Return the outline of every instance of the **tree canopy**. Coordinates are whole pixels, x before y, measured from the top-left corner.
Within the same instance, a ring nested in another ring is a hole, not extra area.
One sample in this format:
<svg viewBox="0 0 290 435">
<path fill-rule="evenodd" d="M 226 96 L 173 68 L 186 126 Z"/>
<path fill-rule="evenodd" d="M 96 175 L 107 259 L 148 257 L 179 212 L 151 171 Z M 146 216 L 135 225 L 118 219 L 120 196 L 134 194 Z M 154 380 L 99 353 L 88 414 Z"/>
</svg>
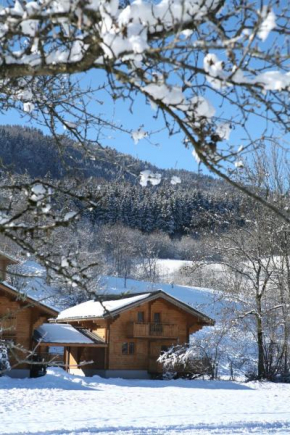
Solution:
<svg viewBox="0 0 290 435">
<path fill-rule="evenodd" d="M 1 33 L 0 67 L 2 111 L 13 105 L 49 127 L 56 136 L 60 124 L 66 127 L 68 134 L 81 143 L 93 137 L 87 135 L 90 129 L 119 128 L 131 134 L 136 142 L 148 134 L 146 128 L 134 132 L 130 131 L 130 116 L 126 127 L 116 125 L 102 115 L 89 110 L 89 103 L 99 90 L 106 88 L 114 101 L 119 98 L 131 101 L 133 112 L 135 94 L 142 94 L 162 118 L 169 133 L 182 132 L 184 144 L 192 148 L 196 158 L 216 174 L 235 184 L 234 173 L 243 166 L 243 154 L 276 141 L 282 142 L 289 130 L 289 110 L 288 99 L 290 80 L 287 64 L 289 60 L 289 6 L 283 2 L 269 1 L 266 5 L 262 2 L 213 0 L 164 0 L 157 2 L 134 1 L 128 2 L 97 0 L 47 0 L 22 2 L 18 0 L 2 8 L 0 13 Z M 102 70 L 106 72 L 106 80 L 100 84 L 97 79 L 89 88 L 81 88 L 76 75 L 89 70 Z M 103 146 L 96 133 L 93 142 Z"/>
<path fill-rule="evenodd" d="M 141 95 L 163 123 L 169 134 L 181 133 L 184 145 L 192 149 L 195 158 L 211 171 L 273 210 L 289 223 L 288 208 L 281 208 L 258 192 L 240 181 L 238 174 L 243 169 L 247 156 L 274 143 L 286 148 L 289 129 L 289 97 L 290 75 L 288 71 L 289 53 L 289 5 L 282 1 L 264 1 L 188 0 L 137 1 L 99 0 L 53 0 L 23 1 L 7 1 L 0 11 L 0 108 L 3 113 L 12 107 L 50 130 L 60 151 L 69 144 L 68 137 L 85 149 L 86 157 L 94 160 L 96 151 L 103 147 L 102 138 L 108 130 L 118 129 L 130 135 L 136 143 L 148 135 L 149 126 L 143 125 L 136 131 L 131 130 L 129 113 L 127 126 L 119 125 L 107 117 L 99 107 L 98 92 L 106 89 L 113 102 L 119 99 L 130 102 L 131 111 L 136 110 L 136 96 Z M 92 182 L 81 183 L 77 178 L 70 183 L 50 180 L 32 180 L 22 179 L 1 182 L 7 199 L 3 208 L 0 223 L 3 232 L 23 247 L 35 253 L 39 248 L 31 246 L 29 236 L 43 244 L 44 232 L 48 232 L 59 226 L 65 226 L 78 217 L 78 213 L 67 213 L 72 200 L 82 203 L 84 210 L 98 207 L 103 195 Z M 160 183 L 161 175 L 143 170 L 140 181 L 143 186 Z M 80 73 L 102 70 L 105 74 L 101 82 L 97 73 L 90 86 L 82 85 Z M 54 204 L 67 204 L 61 211 Z M 66 127 L 66 134 L 60 134 L 60 128 Z"/>
</svg>

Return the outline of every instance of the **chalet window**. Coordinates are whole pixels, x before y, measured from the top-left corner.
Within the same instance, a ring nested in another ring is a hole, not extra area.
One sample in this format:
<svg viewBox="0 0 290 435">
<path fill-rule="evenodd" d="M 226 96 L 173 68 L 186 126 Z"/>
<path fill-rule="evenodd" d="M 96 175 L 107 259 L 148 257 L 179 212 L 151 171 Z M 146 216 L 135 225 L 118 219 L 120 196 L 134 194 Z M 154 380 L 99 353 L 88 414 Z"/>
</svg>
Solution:
<svg viewBox="0 0 290 435">
<path fill-rule="evenodd" d="M 137 322 L 140 323 L 144 323 L 144 313 L 143 311 L 139 311 L 137 314 Z"/>
<path fill-rule="evenodd" d="M 135 343 L 133 342 L 126 342 L 122 344 L 122 354 L 125 355 L 133 355 L 135 352 Z"/>
<path fill-rule="evenodd" d="M 156 323 L 161 323 L 161 314 L 159 313 L 154 313 L 153 322 Z"/>
<path fill-rule="evenodd" d="M 16 338 L 16 316 L 14 315 L 9 315 L 5 314 L 5 315 L 0 316 L 0 338 L 3 339 L 12 340 Z"/>
<path fill-rule="evenodd" d="M 153 335 L 162 335 L 163 331 L 163 328 L 161 322 L 161 314 L 158 312 L 153 314 L 153 322 L 150 326 L 150 334 Z"/>
</svg>

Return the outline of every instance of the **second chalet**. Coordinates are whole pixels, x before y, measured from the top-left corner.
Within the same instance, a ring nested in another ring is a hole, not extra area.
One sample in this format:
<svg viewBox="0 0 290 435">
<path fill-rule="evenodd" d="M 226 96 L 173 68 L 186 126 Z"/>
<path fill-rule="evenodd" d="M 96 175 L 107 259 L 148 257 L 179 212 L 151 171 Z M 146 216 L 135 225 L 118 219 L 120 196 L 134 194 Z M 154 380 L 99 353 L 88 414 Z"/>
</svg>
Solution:
<svg viewBox="0 0 290 435">
<path fill-rule="evenodd" d="M 44 324 L 35 331 L 34 338 L 39 344 L 40 351 L 48 352 L 50 347 L 64 347 L 64 364 L 67 370 L 75 374 L 84 374 L 88 376 L 97 374 L 106 377 L 145 378 L 162 371 L 162 367 L 156 362 L 160 354 L 172 345 L 188 343 L 190 334 L 200 330 L 203 326 L 214 325 L 213 320 L 190 306 L 162 291 L 157 291 L 113 300 L 102 301 L 88 301 L 62 311 L 55 320 L 54 323 Z M 88 360 L 91 364 L 85 364 Z"/>
<path fill-rule="evenodd" d="M 15 288 L 5 281 L 7 273 L 7 267 L 19 263 L 16 259 L 5 253 L 0 250 L 0 342 L 11 342 L 17 345 L 13 352 L 9 357 L 10 363 L 12 369 L 8 374 L 13 377 L 25 377 L 30 376 L 31 370 L 31 364 L 30 357 L 33 353 L 33 348 L 35 344 L 33 340 L 33 331 L 53 317 L 57 316 L 58 311 L 44 303 L 40 302 L 29 296 L 20 292 Z"/>
</svg>

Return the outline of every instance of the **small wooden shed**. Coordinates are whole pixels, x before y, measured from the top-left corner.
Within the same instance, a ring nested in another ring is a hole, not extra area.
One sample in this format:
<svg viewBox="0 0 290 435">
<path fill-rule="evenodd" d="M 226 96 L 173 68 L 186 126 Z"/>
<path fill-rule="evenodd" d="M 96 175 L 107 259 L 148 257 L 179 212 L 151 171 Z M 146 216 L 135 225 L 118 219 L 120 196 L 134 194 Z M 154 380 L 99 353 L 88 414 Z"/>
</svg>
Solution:
<svg viewBox="0 0 290 435">
<path fill-rule="evenodd" d="M 51 366 L 52 364 L 63 366 L 67 371 L 70 369 L 78 369 L 80 364 L 78 361 L 81 354 L 86 361 L 90 361 L 90 368 L 95 369 L 102 368 L 102 362 L 100 362 L 100 353 L 98 356 L 98 349 L 102 349 L 108 346 L 104 339 L 96 334 L 84 328 L 76 328 L 68 324 L 48 323 L 44 323 L 35 330 L 34 331 L 33 339 L 38 346 L 37 353 L 47 361 Z M 93 353 L 95 357 L 93 361 L 91 358 L 91 354 Z"/>
</svg>

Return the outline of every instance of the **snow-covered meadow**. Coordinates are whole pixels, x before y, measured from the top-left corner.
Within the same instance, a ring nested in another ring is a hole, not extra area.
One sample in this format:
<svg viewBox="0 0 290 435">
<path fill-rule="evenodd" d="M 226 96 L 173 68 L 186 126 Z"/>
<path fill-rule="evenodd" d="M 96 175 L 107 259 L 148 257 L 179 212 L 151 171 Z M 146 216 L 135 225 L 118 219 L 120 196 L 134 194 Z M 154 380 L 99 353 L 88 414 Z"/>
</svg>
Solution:
<svg viewBox="0 0 290 435">
<path fill-rule="evenodd" d="M 238 308 L 235 302 L 226 298 L 222 292 L 212 289 L 179 285 L 175 284 L 175 279 L 182 268 L 192 263 L 188 261 L 166 259 L 168 260 L 158 260 L 157 264 L 161 280 L 164 278 L 165 282 L 150 282 L 133 279 L 126 279 L 110 276 L 105 276 L 100 279 L 97 287 L 99 294 L 110 295 L 124 294 L 147 293 L 152 291 L 161 290 L 189 305 L 207 315 L 216 321 L 215 326 L 205 327 L 200 331 L 192 336 L 203 348 L 205 344 L 210 354 L 214 355 L 218 364 L 218 375 L 230 377 L 231 371 L 234 377 L 239 377 L 252 370 L 252 361 L 256 361 L 256 345 L 253 340 L 253 336 L 250 332 L 241 331 L 241 327 L 231 328 L 225 335 L 225 317 L 227 325 L 230 319 L 234 319 Z M 61 310 L 69 307 L 72 302 L 63 292 L 46 284 L 45 279 L 45 270 L 33 261 L 28 261 L 22 266 L 26 273 L 34 278 L 28 279 L 23 289 L 28 295 Z M 215 273 L 225 273 L 215 265 L 208 265 L 209 270 L 214 269 Z M 248 361 L 241 364 L 240 361 L 244 360 L 245 353 L 248 357 Z"/>
<path fill-rule="evenodd" d="M 51 369 L 44 378 L 19 380 L 6 377 L 0 378 L 0 413 L 1 417 L 0 434 L 27 434 L 48 435 L 89 434 L 150 435 L 161 434 L 165 435 L 182 434 L 286 434 L 290 434 L 290 384 L 250 383 L 245 384 L 227 381 L 179 380 L 164 381 L 107 379 L 97 377 L 87 378 L 69 375 L 60 369 Z"/>
<path fill-rule="evenodd" d="M 216 316 L 219 312 L 221 308 L 221 293 L 217 291 L 210 289 L 186 286 L 175 284 L 174 278 L 182 268 L 192 263 L 188 261 L 166 259 L 157 261 L 158 272 L 160 276 L 160 281 L 156 282 L 142 281 L 134 279 L 127 279 L 125 285 L 125 279 L 112 276 L 105 276 L 101 278 L 96 285 L 96 291 L 100 294 L 108 295 L 109 294 L 132 293 L 146 293 L 151 291 L 162 290 L 177 298 L 210 316 Z M 24 276 L 27 275 L 27 279 L 23 278 L 22 292 L 35 299 L 60 310 L 68 307 L 69 298 L 66 297 L 64 292 L 60 293 L 60 289 L 51 286 L 46 283 L 46 274 L 44 268 L 34 261 L 26 261 L 22 266 L 21 272 Z"/>
<path fill-rule="evenodd" d="M 279 384 L 251 382 L 247 383 L 224 380 L 172 380 L 168 381 L 154 380 L 138 380 L 104 379 L 96 376 L 91 378 L 79 377 L 68 374 L 61 369 L 49 369 L 47 376 L 36 379 L 12 379 L 6 376 L 0 378 L 0 434 L 35 434 L 39 435 L 100 434 L 139 435 L 172 434 L 290 434 L 290 384 Z M 163 283 L 152 283 L 134 280 L 127 280 L 125 288 L 123 278 L 103 277 L 102 291 L 110 295 L 124 292 L 137 293 L 160 289 L 216 319 L 216 326 L 205 328 L 198 333 L 203 340 L 220 327 L 223 310 L 230 307 L 230 302 L 221 297 L 221 293 L 215 290 L 182 286 Z M 26 288 L 32 296 L 52 303 L 57 301 L 57 289 L 51 289 L 45 283 L 41 268 L 32 262 L 27 265 L 34 270 L 37 277 L 30 281 Z M 171 260 L 167 261 L 161 260 L 160 265 L 166 274 L 175 273 L 184 263 Z M 228 337 L 224 346 L 230 344 L 232 351 L 236 352 L 236 343 L 241 349 L 241 337 Z M 226 374 L 226 363 L 223 369 Z"/>
</svg>

